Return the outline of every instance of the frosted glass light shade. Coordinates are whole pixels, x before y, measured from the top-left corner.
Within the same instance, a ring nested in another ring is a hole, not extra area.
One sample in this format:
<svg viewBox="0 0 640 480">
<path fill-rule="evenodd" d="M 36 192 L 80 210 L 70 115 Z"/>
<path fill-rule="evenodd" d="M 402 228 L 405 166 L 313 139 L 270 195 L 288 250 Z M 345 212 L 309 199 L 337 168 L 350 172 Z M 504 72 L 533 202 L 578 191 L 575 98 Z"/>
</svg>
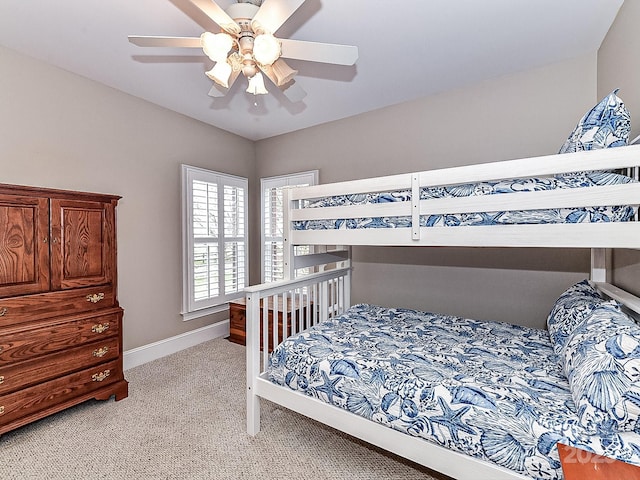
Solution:
<svg viewBox="0 0 640 480">
<path fill-rule="evenodd" d="M 271 65 L 281 56 L 281 46 L 280 41 L 270 34 L 261 34 L 254 37 L 253 56 L 257 62 L 263 65 Z"/>
<path fill-rule="evenodd" d="M 269 94 L 265 87 L 264 83 L 264 79 L 261 72 L 257 72 L 253 77 L 249 78 L 248 82 L 249 82 L 246 92 L 251 93 L 255 95 L 262 94 Z"/>
<path fill-rule="evenodd" d="M 272 68 L 273 73 L 276 78 L 276 83 L 279 87 L 284 85 L 290 81 L 298 72 L 298 71 L 291 68 L 284 60 L 279 59 L 273 63 Z"/>
<path fill-rule="evenodd" d="M 225 61 L 218 61 L 213 68 L 209 71 L 205 72 L 207 76 L 218 84 L 226 88 L 230 88 L 228 83 L 232 72 L 232 67 Z"/>
<path fill-rule="evenodd" d="M 225 61 L 227 57 L 228 52 L 232 49 L 234 41 L 230 35 L 223 33 L 214 34 L 209 32 L 206 32 L 201 35 L 201 43 L 204 53 L 212 60 L 218 62 Z"/>
</svg>

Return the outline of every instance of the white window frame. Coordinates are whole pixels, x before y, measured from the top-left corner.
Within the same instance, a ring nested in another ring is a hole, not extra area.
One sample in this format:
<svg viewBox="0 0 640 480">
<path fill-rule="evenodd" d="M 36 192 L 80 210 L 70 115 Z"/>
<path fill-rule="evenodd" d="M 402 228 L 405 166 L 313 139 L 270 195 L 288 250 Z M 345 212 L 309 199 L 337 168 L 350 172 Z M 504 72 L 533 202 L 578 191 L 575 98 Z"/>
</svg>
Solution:
<svg viewBox="0 0 640 480">
<path fill-rule="evenodd" d="M 314 185 L 318 184 L 319 170 L 313 170 L 298 173 L 269 177 L 260 178 L 260 207 L 261 229 L 261 283 L 265 283 L 265 269 L 266 265 L 265 258 L 265 244 L 267 239 L 265 233 L 265 193 L 267 189 L 289 186 L 304 185 Z"/>
<path fill-rule="evenodd" d="M 248 179 L 182 164 L 181 169 L 182 191 L 182 231 L 183 277 L 182 314 L 185 321 L 226 310 L 228 306 L 228 302 L 243 296 L 243 289 L 248 285 L 249 273 L 248 212 Z M 218 210 L 217 214 L 218 222 L 217 236 L 208 238 L 208 243 L 218 243 L 218 273 L 219 295 L 200 300 L 194 300 L 194 246 L 199 240 L 195 238 L 193 224 L 193 181 L 200 181 L 217 185 L 218 198 L 217 202 Z M 225 236 L 224 229 L 224 186 L 244 188 L 244 206 L 243 235 L 237 237 Z M 225 292 L 224 270 L 225 266 L 224 247 L 226 242 L 234 241 L 244 242 L 244 283 L 234 292 Z"/>
</svg>

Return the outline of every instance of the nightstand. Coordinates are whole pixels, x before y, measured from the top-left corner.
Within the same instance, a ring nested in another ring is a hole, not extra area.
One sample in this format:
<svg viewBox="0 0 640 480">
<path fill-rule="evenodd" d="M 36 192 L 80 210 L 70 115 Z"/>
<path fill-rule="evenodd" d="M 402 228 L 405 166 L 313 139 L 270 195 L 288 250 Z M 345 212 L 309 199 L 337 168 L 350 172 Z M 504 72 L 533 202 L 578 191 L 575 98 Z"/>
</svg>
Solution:
<svg viewBox="0 0 640 480">
<path fill-rule="evenodd" d="M 230 320 L 230 332 L 229 341 L 242 345 L 246 345 L 246 306 L 245 299 L 240 299 L 229 302 Z M 301 306 L 297 298 L 295 304 L 289 298 L 285 309 L 281 299 L 278 305 L 278 343 L 283 340 L 283 320 L 285 314 L 287 321 L 287 336 L 291 335 L 291 325 L 292 319 L 298 319 L 298 324 L 304 323 L 300 320 L 306 318 L 308 307 L 312 307 L 313 302 L 307 302 L 304 299 Z M 269 297 L 268 302 L 269 329 L 268 334 L 268 348 L 270 352 L 273 350 L 273 333 L 272 329 L 273 321 L 273 300 Z M 261 327 L 260 339 L 261 349 L 263 344 L 262 337 L 262 325 Z M 264 299 L 261 303 L 261 319 L 262 317 L 262 309 Z M 299 331 L 303 328 L 297 328 L 296 331 Z"/>
<path fill-rule="evenodd" d="M 624 462 L 599 455 L 577 448 L 558 443 L 557 444 L 565 480 L 640 480 L 640 467 Z"/>
</svg>

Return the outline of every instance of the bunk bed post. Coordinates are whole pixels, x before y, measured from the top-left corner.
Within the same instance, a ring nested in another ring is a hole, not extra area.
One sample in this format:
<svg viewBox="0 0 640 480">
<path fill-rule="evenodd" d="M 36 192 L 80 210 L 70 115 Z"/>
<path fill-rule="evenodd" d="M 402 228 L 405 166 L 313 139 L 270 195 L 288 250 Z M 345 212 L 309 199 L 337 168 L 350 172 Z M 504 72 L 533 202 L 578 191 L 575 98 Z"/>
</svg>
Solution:
<svg viewBox="0 0 640 480">
<path fill-rule="evenodd" d="M 595 282 L 603 282 L 608 283 L 609 281 L 610 273 L 608 269 L 611 264 L 611 249 L 601 248 L 591 248 L 591 256 L 590 279 Z"/>
<path fill-rule="evenodd" d="M 344 279 L 344 309 L 346 310 L 351 307 L 351 292 L 352 270 L 352 247 L 348 245 L 347 249 L 348 255 L 348 260 L 345 262 L 343 262 L 343 266 L 347 267 L 348 269 Z"/>
<path fill-rule="evenodd" d="M 283 272 L 285 280 L 295 279 L 294 248 L 289 233 L 292 229 L 290 221 L 290 211 L 292 207 L 292 202 L 290 199 L 290 188 L 286 187 L 282 188 L 283 194 L 283 247 L 284 265 Z"/>
<path fill-rule="evenodd" d="M 418 173 L 416 173 L 411 176 L 412 193 L 411 198 L 411 214 L 412 218 L 411 222 L 412 230 L 412 240 L 420 240 L 420 177 Z"/>
<path fill-rule="evenodd" d="M 254 436 L 260 431 L 260 401 L 255 392 L 256 388 L 256 380 L 260 372 L 260 349 L 259 345 L 260 339 L 260 297 L 259 293 L 247 293 L 246 298 L 246 363 L 247 375 L 246 379 L 247 387 L 247 431 L 249 435 Z"/>
</svg>

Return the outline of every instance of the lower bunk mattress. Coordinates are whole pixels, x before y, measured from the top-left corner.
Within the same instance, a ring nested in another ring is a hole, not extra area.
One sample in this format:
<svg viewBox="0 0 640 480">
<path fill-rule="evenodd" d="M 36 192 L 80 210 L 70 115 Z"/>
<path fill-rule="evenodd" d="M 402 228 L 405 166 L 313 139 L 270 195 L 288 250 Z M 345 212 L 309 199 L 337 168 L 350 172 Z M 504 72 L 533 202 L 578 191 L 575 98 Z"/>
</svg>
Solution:
<svg viewBox="0 0 640 480">
<path fill-rule="evenodd" d="M 640 434 L 633 432 L 602 432 L 598 435 L 589 434 L 580 424 L 567 380 L 555 354 L 547 331 L 497 322 L 479 321 L 406 309 L 393 309 L 362 304 L 352 307 L 344 314 L 288 338 L 274 350 L 270 357 L 268 371 L 270 380 L 389 427 L 455 451 L 487 461 L 537 479 L 563 479 L 556 443 L 560 442 L 640 465 Z"/>
</svg>

